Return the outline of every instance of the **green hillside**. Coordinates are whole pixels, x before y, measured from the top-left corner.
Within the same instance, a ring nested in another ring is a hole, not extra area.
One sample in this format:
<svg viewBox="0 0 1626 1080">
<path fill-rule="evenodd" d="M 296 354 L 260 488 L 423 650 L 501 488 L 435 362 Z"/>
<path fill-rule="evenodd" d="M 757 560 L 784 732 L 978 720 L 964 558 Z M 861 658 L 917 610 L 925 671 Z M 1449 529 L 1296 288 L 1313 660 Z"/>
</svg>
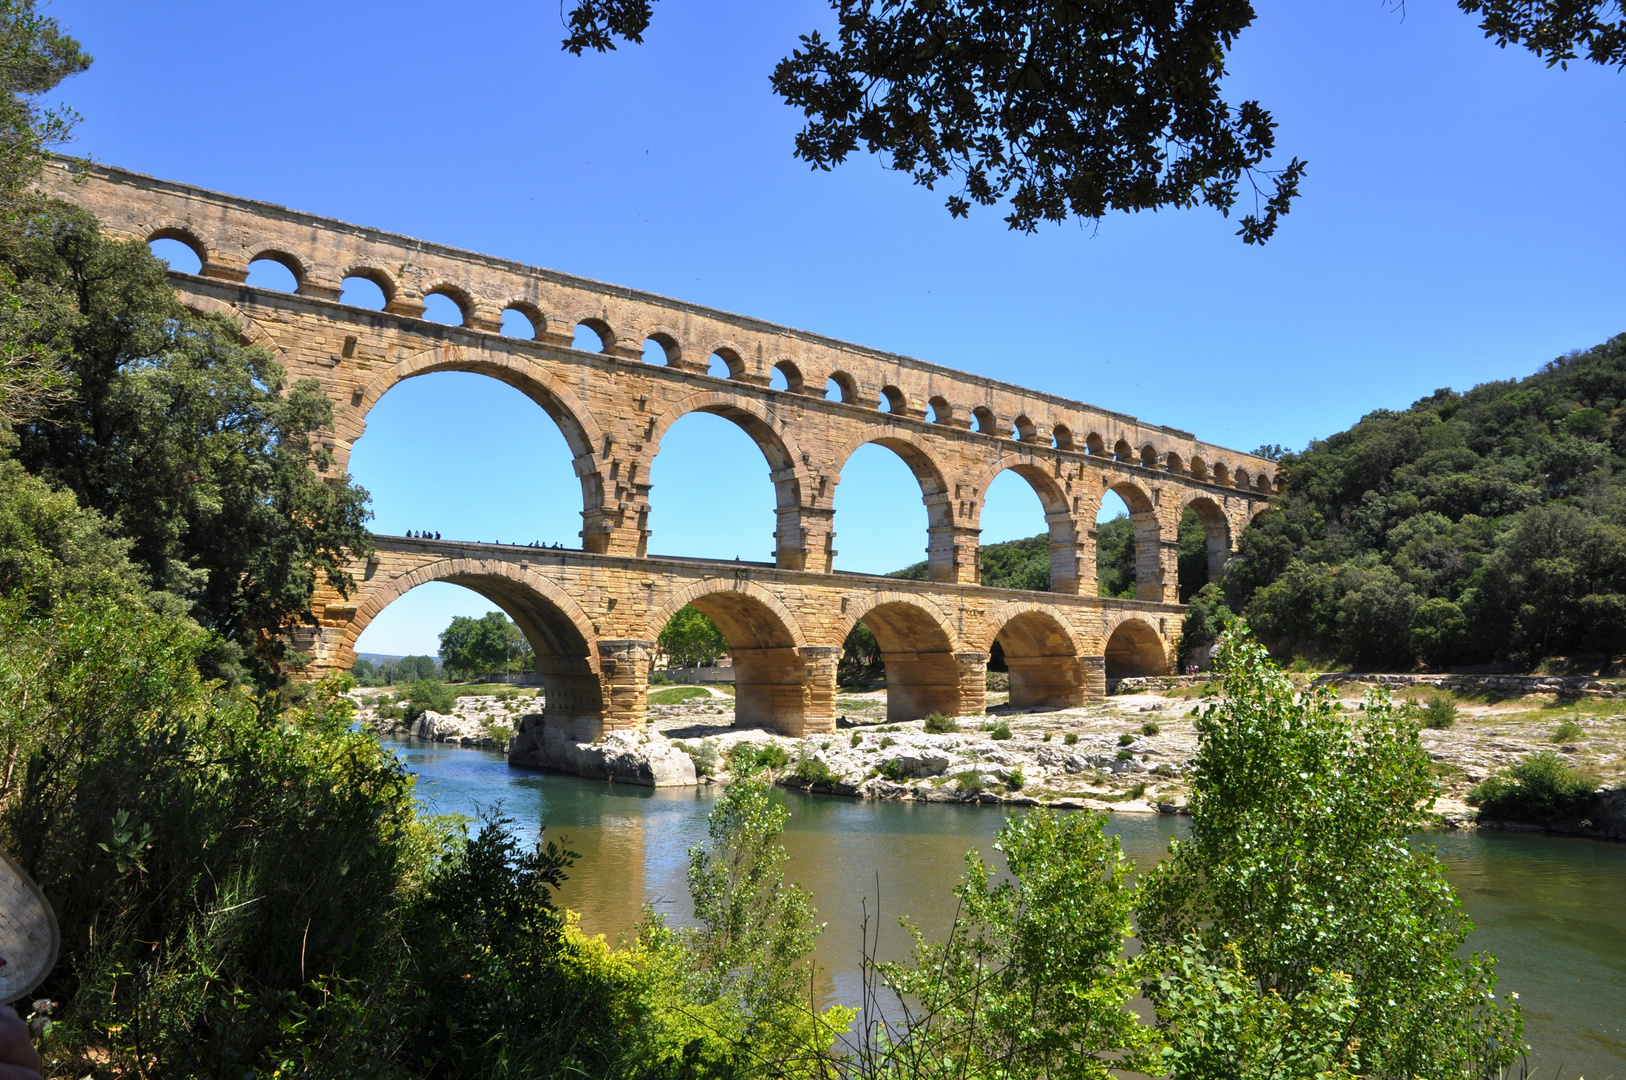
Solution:
<svg viewBox="0 0 1626 1080">
<path fill-rule="evenodd" d="M 1526 379 L 1484 383 L 1462 394 L 1445 388 L 1401 411 L 1373 411 L 1349 429 L 1281 459 L 1289 493 L 1242 534 L 1223 586 L 1224 606 L 1242 612 L 1279 654 L 1311 655 L 1356 664 L 1400 669 L 1504 661 L 1530 668 L 1551 657 L 1589 657 L 1598 664 L 1626 646 L 1626 335 L 1601 345 L 1554 360 Z M 1220 603 L 1219 587 L 1203 594 L 1204 607 Z"/>
</svg>

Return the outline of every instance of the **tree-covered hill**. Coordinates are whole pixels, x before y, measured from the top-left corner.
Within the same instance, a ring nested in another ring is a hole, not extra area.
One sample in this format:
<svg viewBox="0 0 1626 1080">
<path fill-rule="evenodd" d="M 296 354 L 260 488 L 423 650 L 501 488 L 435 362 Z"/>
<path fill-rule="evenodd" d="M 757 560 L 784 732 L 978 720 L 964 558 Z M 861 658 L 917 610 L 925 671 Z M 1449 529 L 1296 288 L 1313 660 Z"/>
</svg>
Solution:
<svg viewBox="0 0 1626 1080">
<path fill-rule="evenodd" d="M 1594 348 L 1561 357 L 1525 379 L 1484 383 L 1462 394 L 1445 388 L 1401 411 L 1374 411 L 1347 430 L 1282 458 L 1288 493 L 1243 532 L 1223 585 L 1224 605 L 1242 612 L 1279 654 L 1307 654 L 1359 664 L 1396 668 L 1508 661 L 1527 668 L 1557 656 L 1607 658 L 1626 643 L 1626 334 Z M 1203 604 L 1218 604 L 1218 588 L 1205 591 Z"/>
</svg>

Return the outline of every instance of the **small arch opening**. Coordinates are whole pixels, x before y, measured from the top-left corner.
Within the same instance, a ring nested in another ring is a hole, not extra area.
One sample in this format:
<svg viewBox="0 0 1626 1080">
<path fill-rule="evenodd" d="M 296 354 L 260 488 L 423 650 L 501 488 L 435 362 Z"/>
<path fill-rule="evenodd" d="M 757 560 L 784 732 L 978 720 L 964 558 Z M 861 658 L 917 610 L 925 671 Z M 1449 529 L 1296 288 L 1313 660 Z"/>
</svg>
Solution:
<svg viewBox="0 0 1626 1080">
<path fill-rule="evenodd" d="M 1203 480 L 1207 480 L 1207 469 L 1206 464 L 1202 458 L 1198 457 L 1193 457 L 1189 463 L 1189 473 L 1194 479 Z"/>
<path fill-rule="evenodd" d="M 1156 450 L 1152 445 L 1148 444 L 1141 449 L 1140 454 L 1140 464 L 1143 468 L 1154 469 L 1158 468 L 1158 455 Z"/>
<path fill-rule="evenodd" d="M 167 264 L 170 270 L 195 275 L 201 272 L 202 262 L 201 254 L 188 243 L 172 236 L 159 236 L 149 241 L 149 248 L 156 257 Z"/>
<path fill-rule="evenodd" d="M 905 412 L 907 407 L 907 399 L 901 390 L 896 386 L 888 385 L 881 389 L 878 400 L 878 407 L 881 412 L 896 414 L 901 414 Z"/>
<path fill-rule="evenodd" d="M 1052 436 L 1052 446 L 1059 450 L 1070 451 L 1075 449 L 1073 434 L 1067 426 L 1058 424 L 1054 426 Z"/>
<path fill-rule="evenodd" d="M 857 398 L 856 386 L 850 375 L 839 371 L 831 374 L 827 379 L 825 396 L 827 400 L 832 400 L 847 403 L 854 403 Z"/>
<path fill-rule="evenodd" d="M 1230 482 L 1229 470 L 1227 465 L 1223 463 L 1216 463 L 1212 469 L 1212 478 L 1214 483 L 1221 486 L 1227 486 Z"/>
<path fill-rule="evenodd" d="M 1251 486 L 1249 475 L 1244 469 L 1237 469 L 1234 474 L 1234 486 L 1240 489 L 1247 489 Z"/>
<path fill-rule="evenodd" d="M 449 326 L 466 326 L 466 312 L 463 304 L 449 292 L 442 290 L 434 290 L 424 295 L 424 305 L 423 320 Z"/>
<path fill-rule="evenodd" d="M 928 402 L 931 422 L 939 424 L 950 424 L 953 420 L 953 410 L 949 402 L 940 395 L 931 398 Z"/>
<path fill-rule="evenodd" d="M 718 378 L 729 379 L 738 378 L 744 374 L 744 362 L 734 350 L 727 348 L 719 348 L 708 357 L 708 374 Z"/>
<path fill-rule="evenodd" d="M 385 290 L 378 282 L 368 277 L 353 275 L 344 278 L 341 284 L 340 303 L 372 310 L 383 310 L 388 300 Z"/>
<path fill-rule="evenodd" d="M 579 351 L 602 353 L 609 347 L 607 329 L 588 321 L 584 321 L 573 327 L 572 348 Z"/>
<path fill-rule="evenodd" d="M 1261 473 L 1256 477 L 1255 484 L 1255 490 L 1262 493 L 1269 493 L 1271 490 L 1271 480 L 1265 474 Z"/>
<path fill-rule="evenodd" d="M 1125 440 L 1120 438 L 1114 446 L 1113 455 L 1116 461 L 1133 464 L 1138 460 L 1133 447 Z"/>
<path fill-rule="evenodd" d="M 997 420 L 992 410 L 985 406 L 976 406 L 972 413 L 976 431 L 986 434 L 994 434 L 997 429 Z"/>
<path fill-rule="evenodd" d="M 770 373 L 770 388 L 791 393 L 804 393 L 804 381 L 800 369 L 792 362 L 785 360 L 775 364 Z"/>
<path fill-rule="evenodd" d="M 664 333 L 655 333 L 646 338 L 643 344 L 642 357 L 645 363 L 660 366 L 668 366 L 677 362 L 681 355 L 680 347 L 675 339 Z"/>
<path fill-rule="evenodd" d="M 1167 472 L 1178 474 L 1183 471 L 1182 461 L 1178 454 L 1171 452 L 1166 455 L 1165 460 L 1164 467 Z"/>
<path fill-rule="evenodd" d="M 295 292 L 300 286 L 302 275 L 298 262 L 291 257 L 279 252 L 264 252 L 249 262 L 246 284 L 252 287 L 274 291 Z"/>
<path fill-rule="evenodd" d="M 537 325 L 533 318 L 517 307 L 510 307 L 503 310 L 501 318 L 501 336 L 532 340 L 536 338 Z"/>
<path fill-rule="evenodd" d="M 1105 456 L 1105 447 L 1104 440 L 1100 434 L 1092 432 L 1086 436 L 1086 449 L 1089 454 L 1096 456 Z"/>
<path fill-rule="evenodd" d="M 1037 434 L 1035 424 L 1025 415 L 1020 415 L 1013 420 L 1012 437 L 1015 441 L 1032 442 L 1036 440 Z"/>
</svg>

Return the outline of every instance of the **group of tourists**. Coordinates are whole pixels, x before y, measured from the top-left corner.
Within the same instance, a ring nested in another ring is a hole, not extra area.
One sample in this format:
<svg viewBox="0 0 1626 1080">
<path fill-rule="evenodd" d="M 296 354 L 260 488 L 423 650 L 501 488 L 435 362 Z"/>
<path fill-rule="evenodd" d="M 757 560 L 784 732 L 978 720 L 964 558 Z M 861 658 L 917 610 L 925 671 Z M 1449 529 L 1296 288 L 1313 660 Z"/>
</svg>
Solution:
<svg viewBox="0 0 1626 1080">
<path fill-rule="evenodd" d="M 441 538 L 439 531 L 418 531 L 408 530 L 405 534 L 407 538 L 439 540 Z"/>
<path fill-rule="evenodd" d="M 405 536 L 410 539 L 441 540 L 441 534 L 437 531 L 419 530 L 421 531 L 407 530 Z M 532 548 L 551 549 L 563 549 L 565 544 L 558 542 L 553 543 L 532 542 L 525 544 L 510 544 L 505 546 L 523 546 Z M 499 539 L 496 544 L 504 544 Z"/>
</svg>

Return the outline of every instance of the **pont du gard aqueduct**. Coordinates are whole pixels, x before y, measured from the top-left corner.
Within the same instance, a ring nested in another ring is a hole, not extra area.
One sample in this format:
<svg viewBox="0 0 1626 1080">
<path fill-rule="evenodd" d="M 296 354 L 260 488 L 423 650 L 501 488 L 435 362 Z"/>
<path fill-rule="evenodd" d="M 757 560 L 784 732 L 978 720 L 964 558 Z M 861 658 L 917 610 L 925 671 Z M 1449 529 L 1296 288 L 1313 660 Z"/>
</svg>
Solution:
<svg viewBox="0 0 1626 1080">
<path fill-rule="evenodd" d="M 377 400 L 399 381 L 435 371 L 479 372 L 523 391 L 564 432 L 582 490 L 580 549 L 568 550 L 376 536 L 376 553 L 351 567 L 352 593 L 320 592 L 313 605 L 320 624 L 296 632 L 313 676 L 354 663 L 356 638 L 393 599 L 430 580 L 462 584 L 500 606 L 528 636 L 545 689 L 545 720 L 588 742 L 607 731 L 642 726 L 655 637 L 675 610 L 692 603 L 722 629 L 735 665 L 737 721 L 800 736 L 835 729 L 837 664 L 846 634 L 862 619 L 884 653 L 890 719 L 983 712 L 988 654 L 997 639 L 1008 662 L 1012 704 L 1068 706 L 1103 695 L 1108 678 L 1168 671 L 1183 612 L 1176 591 L 1176 534 L 1183 509 L 1193 507 L 1206 526 L 1211 581 L 1220 574 L 1238 532 L 1277 490 L 1274 463 L 1199 441 L 1193 435 L 1040 392 L 709 308 L 98 165 L 48 168 L 44 188 L 93 212 L 115 237 L 180 240 L 199 256 L 200 273 L 171 273 L 177 293 L 193 310 L 224 313 L 283 363 L 291 380 L 317 378 L 335 405 L 334 430 L 320 434 L 341 471 Z M 778 504 L 771 562 L 736 562 L 647 556 L 650 467 L 670 426 L 690 411 L 710 412 L 738 424 L 763 452 Z M 912 581 L 832 570 L 839 528 L 832 503 L 846 461 L 866 442 L 897 452 L 917 478 L 930 525 L 922 538 L 931 580 Z M 1050 540 L 1050 592 L 1033 592 L 979 585 L 979 516 L 989 484 L 1005 469 L 1021 475 L 1044 505 Z M 1106 491 L 1118 492 L 1131 511 L 1136 543 L 1136 600 L 1097 597 L 1094 522 Z M 298 281 L 292 294 L 247 286 L 250 262 L 279 261 Z M 355 276 L 375 282 L 387 301 L 381 311 L 341 303 L 342 281 Z M 464 314 L 461 327 L 423 320 L 426 296 L 451 298 Z M 510 308 L 535 327 L 530 340 L 498 333 Z M 603 345 L 592 353 L 572 347 L 576 327 L 585 324 Z M 644 362 L 648 341 L 659 345 L 665 364 Z M 708 373 L 714 355 L 727 363 L 727 377 Z"/>
</svg>

